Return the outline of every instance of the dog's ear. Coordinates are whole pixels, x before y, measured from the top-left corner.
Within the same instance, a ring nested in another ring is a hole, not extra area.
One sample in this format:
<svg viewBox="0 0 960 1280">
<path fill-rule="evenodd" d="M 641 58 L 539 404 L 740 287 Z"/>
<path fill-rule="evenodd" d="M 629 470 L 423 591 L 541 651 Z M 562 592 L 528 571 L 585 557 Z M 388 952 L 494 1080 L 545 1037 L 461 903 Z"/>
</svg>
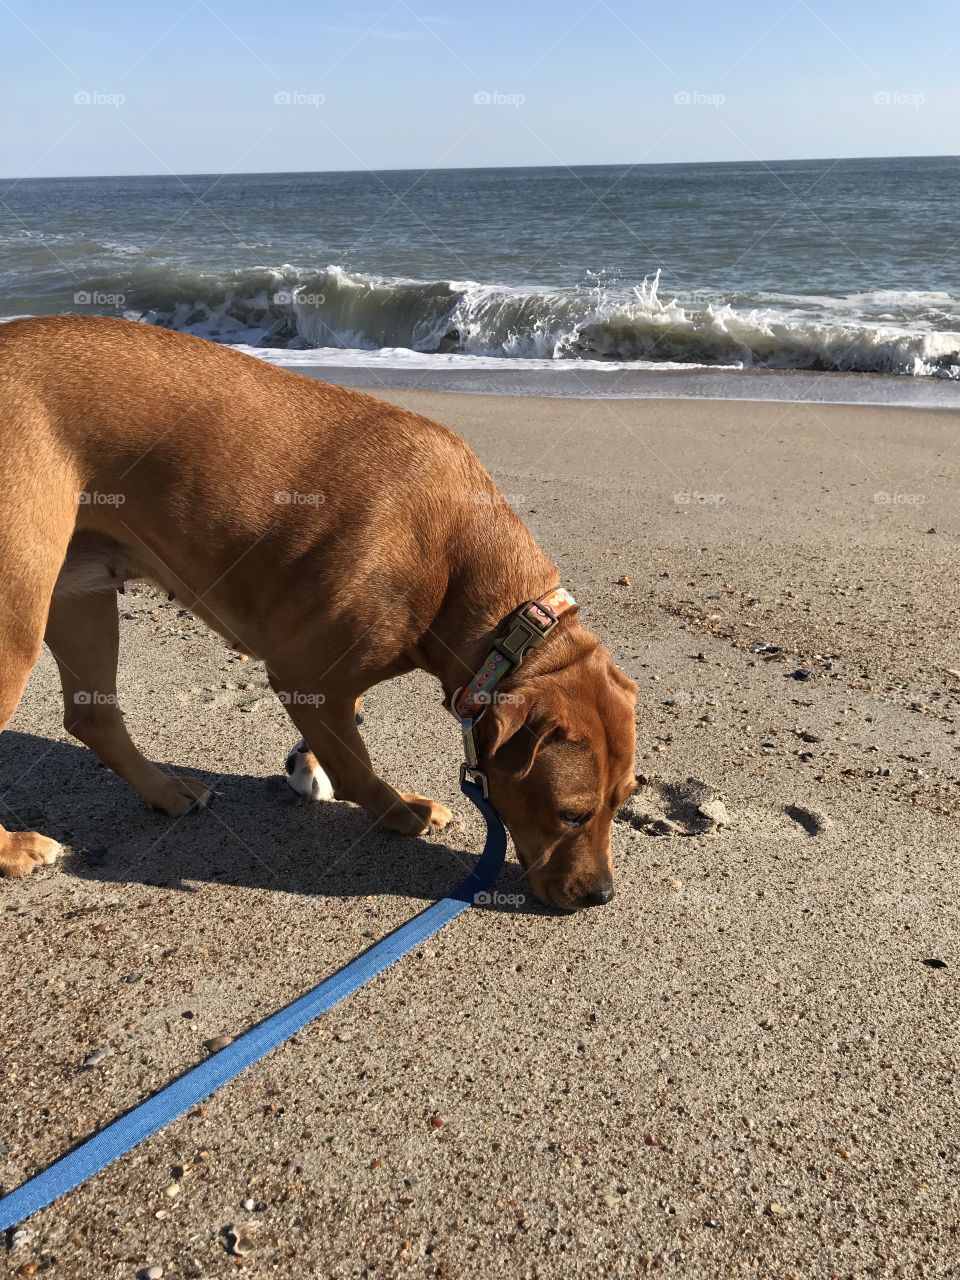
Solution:
<svg viewBox="0 0 960 1280">
<path fill-rule="evenodd" d="M 518 781 L 529 773 L 541 748 L 548 739 L 557 735 L 567 736 L 567 725 L 560 709 L 541 699 L 536 700 L 519 690 L 496 699 L 481 723 L 487 722 L 485 752 L 489 761 L 501 772 Z"/>
</svg>

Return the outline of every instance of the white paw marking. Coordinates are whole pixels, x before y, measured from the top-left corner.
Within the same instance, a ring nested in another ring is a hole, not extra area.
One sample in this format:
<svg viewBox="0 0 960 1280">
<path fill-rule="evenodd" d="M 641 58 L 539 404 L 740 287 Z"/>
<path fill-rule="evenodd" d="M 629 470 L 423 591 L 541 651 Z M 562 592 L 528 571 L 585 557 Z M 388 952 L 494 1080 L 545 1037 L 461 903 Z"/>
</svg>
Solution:
<svg viewBox="0 0 960 1280">
<path fill-rule="evenodd" d="M 305 745 L 302 740 L 288 757 L 286 763 L 287 782 L 298 794 L 311 801 L 328 801 L 334 799 L 334 788 L 329 778 L 318 764 L 312 767 L 310 763 L 311 758 Z"/>
<path fill-rule="evenodd" d="M 52 846 L 45 855 L 43 860 L 46 865 L 53 864 L 63 853 L 63 848 L 61 844 L 52 841 Z"/>
</svg>

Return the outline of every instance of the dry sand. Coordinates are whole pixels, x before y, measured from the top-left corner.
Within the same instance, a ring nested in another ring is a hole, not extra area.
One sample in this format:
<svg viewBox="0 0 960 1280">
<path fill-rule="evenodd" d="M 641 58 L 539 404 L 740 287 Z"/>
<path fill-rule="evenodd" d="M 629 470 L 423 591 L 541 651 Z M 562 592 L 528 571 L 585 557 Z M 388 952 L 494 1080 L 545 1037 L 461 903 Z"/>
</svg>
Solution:
<svg viewBox="0 0 960 1280">
<path fill-rule="evenodd" d="M 609 907 L 562 918 L 535 906 L 473 911 L 214 1098 L 28 1225 L 4 1263 L 12 1274 L 102 1280 L 162 1265 L 164 1277 L 381 1277 L 785 1277 L 946 1276 L 958 1271 L 958 713 L 960 709 L 958 417 L 957 413 L 683 401 L 598 402 L 468 397 L 402 391 L 391 396 L 449 423 L 469 439 L 557 563 L 585 613 L 640 684 L 638 767 L 648 780 L 616 827 L 617 898 Z M 203 1055 L 206 1038 L 237 1032 L 320 979 L 455 883 L 482 833 L 456 790 L 457 734 L 426 677 L 408 677 L 367 697 L 365 737 L 387 777 L 451 803 L 458 817 L 445 836 L 412 843 L 368 832 L 364 815 L 346 805 L 303 806 L 281 782 L 281 760 L 295 737 L 256 664 L 239 662 L 176 605 L 140 591 L 125 596 L 121 688 L 132 730 L 152 758 L 218 781 L 215 807 L 174 823 L 153 813 L 62 731 L 53 661 L 43 656 L 0 752 L 4 811 L 72 845 L 61 866 L 1 887 L 5 987 L 0 1084 L 0 1177 L 8 1188 Z M 254 1251 L 241 1260 L 227 1252 L 226 1226 L 251 1223 Z M 695 807 L 720 795 L 729 824 L 709 831 Z M 525 892 L 515 861 L 499 882 L 503 893 Z"/>
</svg>

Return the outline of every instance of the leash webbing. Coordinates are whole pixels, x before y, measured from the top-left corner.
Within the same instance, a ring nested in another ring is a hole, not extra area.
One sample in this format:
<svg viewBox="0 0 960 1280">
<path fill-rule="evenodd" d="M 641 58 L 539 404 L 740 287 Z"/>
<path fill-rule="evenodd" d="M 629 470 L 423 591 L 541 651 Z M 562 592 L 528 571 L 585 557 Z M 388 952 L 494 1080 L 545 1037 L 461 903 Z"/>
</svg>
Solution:
<svg viewBox="0 0 960 1280">
<path fill-rule="evenodd" d="M 487 827 L 485 847 L 472 872 L 453 893 L 430 906 L 298 999 L 272 1015 L 101 1130 L 0 1200 L 0 1231 L 6 1231 L 75 1188 L 209 1096 L 325 1012 L 370 981 L 471 906 L 478 894 L 488 891 L 497 878 L 505 857 L 506 835 L 498 815 L 478 784 L 465 780 L 461 790 L 481 812 Z"/>
</svg>

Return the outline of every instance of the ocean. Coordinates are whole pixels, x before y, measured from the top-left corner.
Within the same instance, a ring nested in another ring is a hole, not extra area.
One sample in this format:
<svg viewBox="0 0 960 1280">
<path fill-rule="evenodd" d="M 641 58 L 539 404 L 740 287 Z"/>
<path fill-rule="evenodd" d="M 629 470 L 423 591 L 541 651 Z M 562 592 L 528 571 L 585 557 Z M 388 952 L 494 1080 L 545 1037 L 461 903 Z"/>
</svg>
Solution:
<svg viewBox="0 0 960 1280">
<path fill-rule="evenodd" d="M 0 180 L 0 316 L 71 312 L 118 315 L 194 333 L 305 369 L 336 365 L 438 369 L 535 371 L 542 384 L 556 370 L 800 370 L 960 380 L 960 259 L 957 254 L 960 166 L 954 157 L 745 163 L 22 180 Z"/>
</svg>

